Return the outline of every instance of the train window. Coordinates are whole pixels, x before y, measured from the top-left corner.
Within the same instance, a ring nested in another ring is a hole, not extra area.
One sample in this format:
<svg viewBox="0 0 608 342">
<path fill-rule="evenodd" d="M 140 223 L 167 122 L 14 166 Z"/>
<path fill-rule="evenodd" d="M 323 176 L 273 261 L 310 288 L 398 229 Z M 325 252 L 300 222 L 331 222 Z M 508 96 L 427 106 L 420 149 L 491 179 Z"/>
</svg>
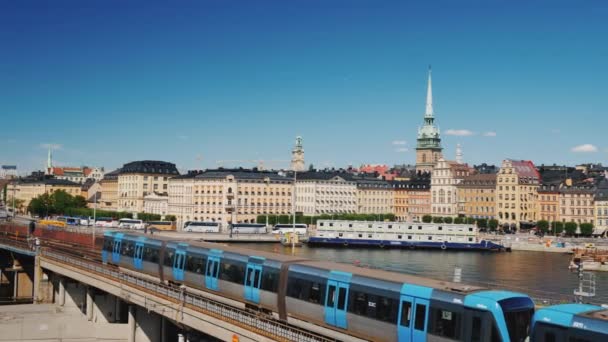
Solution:
<svg viewBox="0 0 608 342">
<path fill-rule="evenodd" d="M 328 307 L 334 307 L 334 302 L 336 286 L 334 285 L 329 285 L 328 295 L 327 304 Z"/>
<path fill-rule="evenodd" d="M 219 279 L 239 284 L 243 284 L 245 277 L 245 264 L 240 262 L 234 261 L 229 262 L 222 259 L 220 270 Z"/>
<path fill-rule="evenodd" d="M 316 282 L 311 282 L 310 294 L 308 302 L 309 301 L 310 302 L 319 304 L 321 301 L 322 296 L 321 289 L 325 289 L 324 288 L 320 283 Z"/>
<path fill-rule="evenodd" d="M 147 247 L 144 247 L 143 252 L 142 259 L 146 261 L 154 263 L 158 263 L 159 261 L 159 251 L 157 248 L 149 247 L 145 246 Z"/>
<path fill-rule="evenodd" d="M 132 258 L 134 255 L 134 243 L 131 241 L 127 240 L 123 240 L 121 248 L 121 255 L 125 256 L 130 257 Z"/>
<path fill-rule="evenodd" d="M 556 342 L 556 337 L 554 332 L 546 332 L 544 336 L 544 341 L 547 342 Z"/>
<path fill-rule="evenodd" d="M 344 310 L 344 309 L 346 305 L 346 292 L 347 292 L 346 288 L 340 287 L 338 293 L 338 307 L 336 307 L 340 310 Z"/>
<path fill-rule="evenodd" d="M 291 275 L 290 274 L 288 282 L 287 296 L 312 303 L 317 304 L 323 304 L 325 299 L 325 284 L 320 282 L 297 278 Z M 333 307 L 333 292 L 330 292 L 332 296 L 329 301 Z M 278 272 L 277 277 L 278 279 Z"/>
<path fill-rule="evenodd" d="M 416 304 L 415 317 L 415 321 L 414 328 L 417 330 L 421 331 L 425 331 L 426 310 L 426 305 L 420 304 Z"/>
<path fill-rule="evenodd" d="M 471 331 L 471 342 L 480 342 L 482 341 L 481 336 L 482 324 L 481 317 L 475 316 L 473 318 L 472 316 Z"/>
<path fill-rule="evenodd" d="M 351 304 L 348 309 L 348 311 L 361 316 L 366 316 L 367 306 L 368 308 L 367 294 L 360 292 L 350 290 L 350 300 Z"/>
<path fill-rule="evenodd" d="M 261 289 L 272 292 L 277 292 L 278 290 L 279 276 L 279 272 L 278 272 L 274 269 L 266 267 L 265 266 L 263 274 L 262 272 L 262 278 Z"/>
<path fill-rule="evenodd" d="M 353 290 L 351 287 L 349 299 L 348 311 L 357 315 L 374 319 L 395 324 L 397 321 L 399 300 L 393 299 L 387 297 L 369 294 L 361 291 Z"/>
<path fill-rule="evenodd" d="M 199 274 L 201 274 L 201 276 L 204 272 L 206 263 L 206 259 L 200 256 L 196 255 L 197 256 L 188 255 L 187 257 L 186 268 L 187 271 Z"/>
<path fill-rule="evenodd" d="M 400 325 L 405 327 L 409 327 L 410 326 L 411 316 L 411 306 L 412 306 L 411 302 L 407 301 L 402 301 L 401 318 Z"/>
<path fill-rule="evenodd" d="M 253 287 L 255 288 L 259 288 L 260 286 L 260 272 L 262 272 L 258 269 L 254 269 L 256 270 L 252 273 L 254 274 L 253 277 L 254 277 L 253 282 Z"/>
<path fill-rule="evenodd" d="M 492 325 L 491 338 L 491 342 L 502 342 L 502 339 L 498 330 L 498 329 L 494 320 L 491 321 L 493 321 Z"/>
<path fill-rule="evenodd" d="M 461 321 L 462 315 L 458 312 L 451 311 L 447 309 L 431 307 L 430 311 L 429 332 L 435 335 L 459 340 L 461 332 Z"/>
<path fill-rule="evenodd" d="M 174 250 L 165 249 L 165 256 L 164 265 L 168 267 L 172 267 L 173 265 L 173 260 Z"/>
<path fill-rule="evenodd" d="M 112 246 L 113 244 L 113 240 L 110 238 L 105 238 L 104 241 L 103 250 L 112 252 L 111 251 L 113 250 Z"/>
</svg>

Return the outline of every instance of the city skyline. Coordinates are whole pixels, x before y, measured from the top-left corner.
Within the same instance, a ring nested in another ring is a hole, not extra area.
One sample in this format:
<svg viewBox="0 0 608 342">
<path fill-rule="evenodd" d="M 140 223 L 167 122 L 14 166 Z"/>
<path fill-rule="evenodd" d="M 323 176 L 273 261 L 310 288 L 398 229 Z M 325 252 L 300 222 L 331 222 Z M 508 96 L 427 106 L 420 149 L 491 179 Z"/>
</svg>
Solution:
<svg viewBox="0 0 608 342">
<path fill-rule="evenodd" d="M 119 8 L 98 4 L 79 7 L 28 8 L 28 4 L 2 4 L 0 25 L 7 53 L 0 57 L 0 110 L 6 126 L 0 146 L 0 164 L 17 164 L 21 173 L 44 168 L 48 147 L 54 148 L 55 164 L 103 166 L 109 171 L 131 160 L 166 160 L 176 163 L 180 170 L 218 167 L 217 160 L 286 160 L 280 165 L 267 164 L 268 168 L 287 168 L 294 137 L 303 136 L 307 165 L 338 167 L 368 163 L 415 164 L 416 132 L 424 116 L 427 65 L 432 63 L 435 115 L 446 159 L 455 160 L 456 144 L 461 143 L 465 162 L 498 164 L 505 158 L 534 160 L 535 164 L 607 162 L 608 144 L 602 138 L 602 127 L 608 123 L 605 113 L 607 68 L 602 63 L 608 56 L 608 47 L 599 43 L 608 31 L 603 19 L 608 12 L 608 5 L 593 1 L 582 4 L 552 3 L 551 8 L 525 3 L 518 8 L 487 5 L 435 13 L 436 5 L 413 6 L 392 2 L 346 6 L 341 3 L 273 4 L 264 5 L 190 4 L 191 8 L 140 7 L 132 4 Z M 245 163 L 224 166 L 254 166 Z"/>
</svg>

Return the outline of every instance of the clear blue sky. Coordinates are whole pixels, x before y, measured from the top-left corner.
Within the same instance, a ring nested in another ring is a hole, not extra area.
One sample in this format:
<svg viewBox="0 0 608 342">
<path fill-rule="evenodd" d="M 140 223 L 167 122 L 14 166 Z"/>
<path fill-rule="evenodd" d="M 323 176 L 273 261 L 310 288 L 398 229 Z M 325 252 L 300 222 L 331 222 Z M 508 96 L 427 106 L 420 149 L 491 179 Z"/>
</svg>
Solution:
<svg viewBox="0 0 608 342">
<path fill-rule="evenodd" d="M 413 163 L 416 132 L 424 113 L 427 65 L 432 64 L 436 118 L 443 135 L 444 153 L 452 160 L 456 143 L 462 143 L 466 161 L 498 163 L 505 158 L 531 159 L 537 163 L 608 162 L 608 88 L 608 1 L 358 1 L 184 1 L 179 8 L 171 2 L 99 1 L 54 1 L 1 1 L 0 6 L 0 164 L 17 164 L 22 171 L 42 168 L 46 159 L 45 143 L 60 145 L 54 152 L 56 164 L 97 165 L 113 168 L 131 160 L 156 159 L 174 162 L 182 169 L 217 166 L 216 160 L 288 160 L 296 135 L 303 135 L 307 162 L 319 167 L 366 163 Z M 450 130 L 471 131 L 469 136 L 445 135 Z M 588 144 L 580 149 L 597 152 L 572 152 L 573 147 Z M 284 161 L 267 166 L 287 166 Z M 493 138 L 483 135 L 495 131 Z"/>
</svg>

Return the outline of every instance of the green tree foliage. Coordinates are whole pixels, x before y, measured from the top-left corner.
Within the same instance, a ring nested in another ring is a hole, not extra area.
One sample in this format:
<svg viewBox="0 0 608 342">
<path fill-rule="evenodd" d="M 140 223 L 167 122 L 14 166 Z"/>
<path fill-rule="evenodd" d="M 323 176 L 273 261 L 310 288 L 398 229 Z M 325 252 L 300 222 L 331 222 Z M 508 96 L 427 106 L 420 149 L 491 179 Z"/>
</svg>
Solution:
<svg viewBox="0 0 608 342">
<path fill-rule="evenodd" d="M 455 219 L 454 217 L 453 223 L 456 224 L 460 224 L 464 223 L 464 218 L 462 217 L 456 217 Z"/>
<path fill-rule="evenodd" d="M 443 220 L 444 223 L 451 224 L 453 222 L 453 218 L 451 217 L 444 217 Z"/>
<path fill-rule="evenodd" d="M 165 215 L 165 220 L 173 222 L 176 222 L 177 218 L 175 215 Z"/>
<path fill-rule="evenodd" d="M 422 217 L 422 221 L 425 223 L 431 223 L 433 219 L 431 215 L 425 215 Z"/>
<path fill-rule="evenodd" d="M 488 220 L 486 219 L 477 219 L 477 224 L 478 228 L 488 228 Z"/>
<path fill-rule="evenodd" d="M 490 219 L 488 222 L 488 227 L 489 227 L 491 231 L 495 231 L 497 228 L 499 223 L 498 220 L 494 219 Z"/>
<path fill-rule="evenodd" d="M 433 223 L 443 223 L 443 217 L 433 217 Z"/>
<path fill-rule="evenodd" d="M 467 217 L 465 223 L 468 224 L 473 224 L 475 223 L 475 219 L 470 217 Z"/>
<path fill-rule="evenodd" d="M 574 236 L 576 232 L 577 226 L 578 225 L 574 222 L 567 222 L 565 225 L 565 230 L 566 234 L 570 236 Z"/>
<path fill-rule="evenodd" d="M 87 202 L 82 196 L 73 196 L 62 190 L 58 190 L 51 193 L 45 193 L 33 199 L 28 206 L 28 211 L 41 217 L 53 215 L 70 215 L 69 213 L 71 209 L 86 208 Z"/>
<path fill-rule="evenodd" d="M 591 236 L 593 232 L 593 224 L 589 223 L 581 223 L 580 226 L 581 235 L 586 236 Z"/>
<path fill-rule="evenodd" d="M 561 234 L 564 230 L 564 223 L 559 221 L 555 221 L 552 223 L 553 231 L 556 234 Z"/>
<path fill-rule="evenodd" d="M 137 213 L 137 218 L 141 220 L 146 222 L 153 221 L 160 221 L 161 219 L 161 215 L 149 213 Z"/>
<path fill-rule="evenodd" d="M 541 232 L 546 233 L 547 233 L 549 226 L 549 222 L 545 220 L 541 220 L 537 222 L 537 227 Z"/>
</svg>

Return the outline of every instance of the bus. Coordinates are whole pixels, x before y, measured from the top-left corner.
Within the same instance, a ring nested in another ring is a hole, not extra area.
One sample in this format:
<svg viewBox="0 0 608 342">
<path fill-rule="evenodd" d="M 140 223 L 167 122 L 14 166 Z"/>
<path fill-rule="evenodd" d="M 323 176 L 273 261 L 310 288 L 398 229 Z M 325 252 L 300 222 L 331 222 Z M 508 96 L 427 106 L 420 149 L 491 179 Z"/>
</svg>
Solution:
<svg viewBox="0 0 608 342">
<path fill-rule="evenodd" d="M 152 229 L 168 231 L 175 231 L 176 227 L 175 222 L 171 221 L 151 221 L 147 223 L 148 225 L 148 229 Z"/>
<path fill-rule="evenodd" d="M 211 222 L 191 221 L 187 221 L 184 225 L 183 231 L 190 232 L 214 233 L 220 233 L 220 222 Z"/>
<path fill-rule="evenodd" d="M 230 228 L 231 233 L 238 234 L 255 234 L 266 233 L 266 227 L 264 224 L 246 223 L 237 223 L 231 225 Z"/>
<path fill-rule="evenodd" d="M 118 227 L 118 221 L 110 217 L 97 217 L 95 221 L 95 226 L 99 227 L 103 227 L 114 228 Z"/>
<path fill-rule="evenodd" d="M 65 222 L 67 226 L 68 225 L 76 226 L 80 224 L 80 220 L 81 219 L 72 217 L 64 216 L 60 216 L 56 218 L 56 221 Z"/>
<path fill-rule="evenodd" d="M 301 235 L 305 235 L 307 232 L 307 228 L 308 228 L 306 224 L 278 224 L 273 227 L 272 233 L 275 234 L 282 234 L 294 232 L 297 234 Z"/>
<path fill-rule="evenodd" d="M 65 221 L 51 220 L 41 220 L 40 219 L 39 224 L 43 225 L 47 225 L 48 227 L 52 227 L 65 228 L 67 225 Z"/>
<path fill-rule="evenodd" d="M 138 219 L 132 219 L 124 218 L 119 220 L 118 226 L 119 228 L 134 229 L 144 229 L 145 226 L 143 221 Z"/>
</svg>

